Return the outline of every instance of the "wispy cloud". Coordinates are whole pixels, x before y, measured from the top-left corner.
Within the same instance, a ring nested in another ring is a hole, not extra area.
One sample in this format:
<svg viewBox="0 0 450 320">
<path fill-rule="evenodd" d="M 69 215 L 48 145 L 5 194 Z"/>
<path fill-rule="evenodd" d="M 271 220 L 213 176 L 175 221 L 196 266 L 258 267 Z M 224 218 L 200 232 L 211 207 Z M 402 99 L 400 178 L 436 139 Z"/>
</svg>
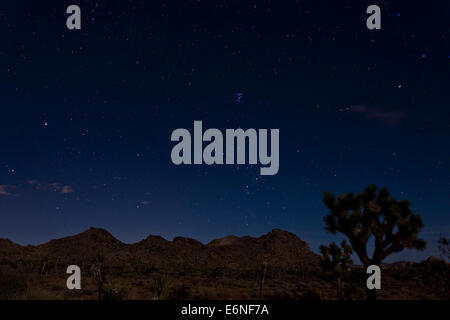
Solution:
<svg viewBox="0 0 450 320">
<path fill-rule="evenodd" d="M 17 194 L 13 193 L 13 189 L 14 189 L 17 187 L 13 185 L 0 185 L 0 196 L 17 196 Z"/>
<path fill-rule="evenodd" d="M 71 186 L 66 185 L 62 187 L 60 192 L 63 194 L 69 194 L 73 193 L 73 190 Z"/>
<path fill-rule="evenodd" d="M 56 182 L 48 183 L 42 183 L 37 180 L 29 180 L 28 183 L 29 185 L 33 186 L 35 190 L 40 191 L 50 191 L 59 193 L 64 194 L 69 194 L 73 193 L 73 189 L 72 186 L 68 185 L 64 185 L 60 183 Z"/>
<path fill-rule="evenodd" d="M 394 124 L 399 122 L 407 116 L 404 112 L 398 110 L 386 111 L 380 109 L 375 107 L 372 107 L 361 104 L 362 105 L 355 105 L 350 107 L 350 112 L 360 114 L 364 116 L 369 119 L 373 119 L 386 124 Z"/>
</svg>

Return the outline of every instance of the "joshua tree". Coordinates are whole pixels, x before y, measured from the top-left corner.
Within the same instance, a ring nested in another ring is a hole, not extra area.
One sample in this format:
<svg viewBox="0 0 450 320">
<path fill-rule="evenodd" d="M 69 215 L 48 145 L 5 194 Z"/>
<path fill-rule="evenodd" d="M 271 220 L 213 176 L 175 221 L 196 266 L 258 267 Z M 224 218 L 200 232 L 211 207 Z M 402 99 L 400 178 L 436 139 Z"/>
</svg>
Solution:
<svg viewBox="0 0 450 320">
<path fill-rule="evenodd" d="M 260 286 L 259 299 L 261 300 L 263 299 L 263 295 L 264 283 L 267 271 L 270 265 L 268 262 L 264 261 L 261 266 L 262 266 L 262 272 L 260 280 Z"/>
<path fill-rule="evenodd" d="M 301 265 L 301 274 L 304 281 L 306 280 L 308 272 L 308 265 L 303 261 Z"/>
<path fill-rule="evenodd" d="M 450 238 L 440 237 L 439 241 L 438 242 L 438 247 L 441 254 L 441 257 L 444 259 L 450 259 Z"/>
<path fill-rule="evenodd" d="M 343 283 L 348 277 L 351 271 L 351 267 L 353 263 L 351 259 L 352 249 L 347 243 L 344 239 L 341 244 L 342 250 L 336 243 L 332 242 L 328 247 L 324 245 L 320 246 L 320 251 L 322 255 L 321 259 L 322 267 L 326 270 L 332 271 L 334 275 L 337 279 L 337 294 L 339 300 L 343 300 L 343 295 L 342 291 Z"/>
<path fill-rule="evenodd" d="M 104 295 L 103 296 L 104 291 L 103 287 L 105 282 L 105 277 L 103 265 L 105 259 L 103 254 L 102 252 L 98 252 L 94 260 L 94 264 L 91 267 L 91 272 L 93 273 L 94 281 L 96 282 L 98 295 L 98 300 L 102 300 Z"/>
<path fill-rule="evenodd" d="M 424 249 L 426 244 L 424 240 L 418 238 L 418 234 L 424 225 L 420 216 L 412 212 L 409 201 L 405 200 L 398 201 L 393 198 L 387 188 L 383 188 L 378 191 L 376 185 L 369 185 L 365 191 L 357 194 L 347 193 L 336 198 L 331 192 L 325 192 L 324 203 L 330 212 L 325 218 L 326 230 L 334 234 L 339 231 L 348 238 L 353 249 L 366 268 L 370 265 L 380 265 L 384 259 L 392 253 L 401 251 L 406 248 Z M 368 257 L 367 244 L 372 235 L 374 240 L 374 251 L 372 257 Z M 376 300 L 375 290 L 367 290 L 367 296 L 368 300 Z"/>
<path fill-rule="evenodd" d="M 156 294 L 156 295 L 155 299 L 160 300 L 167 300 L 171 298 L 173 294 L 173 289 L 172 282 L 167 275 L 161 275 L 154 280 L 154 287 Z"/>
</svg>

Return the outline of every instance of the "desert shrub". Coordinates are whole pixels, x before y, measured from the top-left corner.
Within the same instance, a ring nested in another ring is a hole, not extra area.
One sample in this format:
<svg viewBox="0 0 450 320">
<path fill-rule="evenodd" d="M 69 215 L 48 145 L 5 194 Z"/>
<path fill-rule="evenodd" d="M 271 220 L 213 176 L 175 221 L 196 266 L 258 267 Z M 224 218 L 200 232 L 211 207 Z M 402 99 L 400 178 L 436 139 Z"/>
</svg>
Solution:
<svg viewBox="0 0 450 320">
<path fill-rule="evenodd" d="M 103 252 L 104 251 L 98 251 L 93 258 L 93 263 L 104 263 L 105 261 L 105 256 Z"/>
<path fill-rule="evenodd" d="M 331 271 L 325 271 L 321 269 L 317 269 L 319 270 L 312 270 L 310 274 L 315 278 L 326 281 L 327 282 L 334 282 L 335 280 L 333 275 Z"/>
<path fill-rule="evenodd" d="M 174 291 L 172 282 L 167 275 L 161 275 L 156 278 L 154 282 L 154 290 L 156 294 L 156 299 L 161 300 L 167 300 L 172 298 L 173 296 Z"/>
<path fill-rule="evenodd" d="M 301 276 L 302 274 L 301 270 L 296 268 L 292 268 L 294 269 L 287 269 L 286 271 L 286 275 Z"/>
<path fill-rule="evenodd" d="M 450 299 L 450 265 L 443 259 L 430 258 L 426 261 L 421 263 L 422 272 L 421 273 L 421 277 L 425 284 L 430 287 L 436 292 L 444 299 Z"/>
<path fill-rule="evenodd" d="M 50 270 L 52 267 L 52 262 L 49 258 L 45 257 L 46 258 L 42 258 L 40 264 L 40 274 L 43 275 L 47 274 Z"/>
<path fill-rule="evenodd" d="M 364 268 L 360 268 L 354 267 L 348 278 L 348 281 L 356 283 L 362 286 L 365 286 L 367 278 L 367 275 Z"/>
<path fill-rule="evenodd" d="M 18 258 L 17 262 L 5 258 L 1 258 L 3 259 L 0 259 L 0 266 L 6 266 L 6 265 L 14 269 L 17 269 L 19 265 L 26 265 L 25 260 L 19 259 Z"/>
<path fill-rule="evenodd" d="M 141 273 L 142 265 L 143 265 L 142 262 L 136 259 L 132 259 L 129 263 L 130 267 L 132 273 L 140 274 Z"/>
<path fill-rule="evenodd" d="M 13 299 L 26 293 L 28 289 L 28 275 L 20 270 L 3 265 L 2 265 L 0 269 L 0 300 Z"/>
<path fill-rule="evenodd" d="M 189 274 L 193 274 L 198 272 L 198 269 L 191 264 L 187 263 L 188 262 L 184 262 L 178 266 L 177 269 L 180 276 L 185 276 Z M 206 275 L 207 273 L 207 271 L 203 272 L 202 273 Z"/>
<path fill-rule="evenodd" d="M 189 288 L 183 284 L 175 290 L 174 290 L 173 294 L 173 298 L 176 300 L 186 300 L 189 298 L 190 292 Z"/>
<path fill-rule="evenodd" d="M 300 300 L 321 300 L 322 297 L 319 291 L 315 289 L 308 289 L 302 296 L 301 294 Z"/>
<path fill-rule="evenodd" d="M 141 270 L 141 274 L 145 275 L 153 273 L 157 271 L 158 269 L 152 264 L 143 264 Z"/>
<path fill-rule="evenodd" d="M 304 262 L 300 267 L 287 269 L 285 273 L 288 275 L 292 275 L 301 278 L 302 280 L 306 280 L 311 274 L 310 268 Z"/>
<path fill-rule="evenodd" d="M 408 266 L 398 270 L 393 270 L 393 272 L 394 278 L 399 280 L 400 281 L 408 281 L 415 280 L 417 277 L 416 272 L 413 267 Z"/>
<path fill-rule="evenodd" d="M 260 270 L 258 269 L 247 269 L 242 271 L 237 275 L 237 279 L 248 280 L 257 280 L 259 276 L 260 272 Z"/>
<path fill-rule="evenodd" d="M 123 299 L 125 295 L 125 291 L 122 287 L 118 287 L 110 285 L 103 288 L 102 292 L 103 300 L 123 300 Z"/>
<path fill-rule="evenodd" d="M 345 299 L 350 300 L 359 300 L 364 299 L 365 295 L 365 291 L 363 288 L 359 287 L 357 283 L 353 282 L 345 282 L 343 285 L 343 294 Z"/>
<path fill-rule="evenodd" d="M 222 277 L 224 273 L 223 269 L 219 267 L 216 267 L 214 268 L 208 272 L 207 277 L 212 279 L 216 279 Z"/>
<path fill-rule="evenodd" d="M 126 273 L 126 268 L 122 265 L 120 265 L 116 267 L 116 270 L 118 275 L 122 275 Z"/>
</svg>

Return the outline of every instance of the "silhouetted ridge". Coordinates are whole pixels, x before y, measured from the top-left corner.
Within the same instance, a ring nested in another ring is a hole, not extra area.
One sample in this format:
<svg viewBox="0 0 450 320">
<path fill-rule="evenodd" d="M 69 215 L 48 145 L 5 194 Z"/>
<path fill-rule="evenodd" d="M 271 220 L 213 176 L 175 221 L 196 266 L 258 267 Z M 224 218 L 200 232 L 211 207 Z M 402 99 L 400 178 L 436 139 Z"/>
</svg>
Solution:
<svg viewBox="0 0 450 320">
<path fill-rule="evenodd" d="M 203 246 L 203 244 L 197 240 L 190 238 L 182 237 L 178 236 L 173 239 L 173 242 L 183 243 L 188 245 L 199 246 Z"/>
<path fill-rule="evenodd" d="M 277 228 L 259 238 L 248 236 L 238 237 L 234 235 L 211 241 L 207 246 L 194 239 L 183 237 L 175 237 L 171 242 L 159 236 L 151 235 L 136 244 L 124 244 L 104 229 L 98 228 L 91 228 L 77 235 L 54 240 L 38 246 L 20 247 L 14 247 L 14 243 L 4 241 L 5 245 L 0 248 L 0 253 L 5 252 L 14 248 L 15 252 L 26 253 L 33 256 L 54 258 L 65 263 L 74 263 L 82 261 L 93 261 L 101 254 L 107 263 L 112 266 L 126 265 L 133 261 L 139 261 L 144 264 L 149 264 L 162 268 L 169 268 L 178 265 L 191 265 L 196 268 L 225 267 L 229 268 L 256 267 L 263 262 L 268 262 L 279 268 L 297 268 L 300 263 L 319 264 L 319 257 L 312 252 L 307 244 L 294 234 Z"/>
</svg>

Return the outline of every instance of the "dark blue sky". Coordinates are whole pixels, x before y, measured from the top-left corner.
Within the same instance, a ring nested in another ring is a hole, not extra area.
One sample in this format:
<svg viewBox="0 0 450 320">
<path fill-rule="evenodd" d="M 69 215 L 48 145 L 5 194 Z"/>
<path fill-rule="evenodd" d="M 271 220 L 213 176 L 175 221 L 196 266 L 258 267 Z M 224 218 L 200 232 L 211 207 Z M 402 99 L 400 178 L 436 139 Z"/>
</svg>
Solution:
<svg viewBox="0 0 450 320">
<path fill-rule="evenodd" d="M 258 236 L 276 227 L 296 233 L 316 250 L 318 246 L 340 238 L 325 233 L 323 219 L 327 212 L 322 202 L 324 190 L 338 193 L 362 191 L 369 183 L 388 187 L 397 199 L 410 199 L 414 210 L 422 215 L 426 226 L 422 234 L 429 242 L 426 252 L 409 252 L 392 256 L 391 260 L 420 259 L 436 253 L 436 238 L 450 233 L 450 114 L 449 107 L 450 37 L 448 0 L 414 4 L 404 1 L 381 1 L 377 3 L 382 9 L 382 30 L 370 31 L 365 26 L 367 2 L 341 1 L 151 1 L 60 1 L 56 4 L 21 0 L 0 3 L 0 112 L 0 236 L 24 244 L 34 244 L 83 231 L 91 226 L 104 227 L 124 242 L 136 242 L 150 234 L 158 234 L 170 239 L 178 235 L 189 236 L 204 242 L 230 234 Z M 276 176 L 259 176 L 259 165 L 175 166 L 170 159 L 172 131 L 178 128 L 193 130 L 193 120 L 202 120 L 204 128 L 280 128 L 280 170 Z M 65 26 L 66 6 L 77 3 L 82 9 L 82 31 L 69 31 Z"/>
</svg>

